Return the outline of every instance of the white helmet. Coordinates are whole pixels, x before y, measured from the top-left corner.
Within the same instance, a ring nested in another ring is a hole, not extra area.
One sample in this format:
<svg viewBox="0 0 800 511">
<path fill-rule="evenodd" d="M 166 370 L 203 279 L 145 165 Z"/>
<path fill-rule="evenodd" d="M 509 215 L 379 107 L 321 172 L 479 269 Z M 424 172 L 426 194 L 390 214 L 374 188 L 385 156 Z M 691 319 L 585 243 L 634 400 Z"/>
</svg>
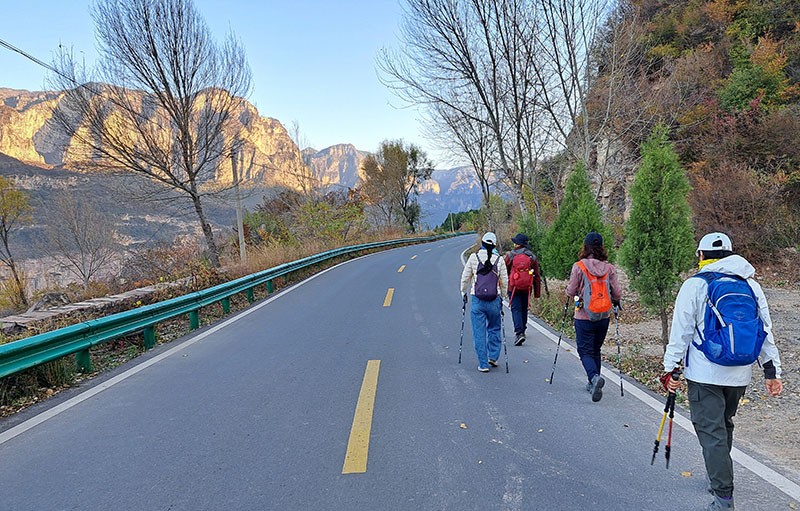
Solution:
<svg viewBox="0 0 800 511">
<path fill-rule="evenodd" d="M 490 244 L 496 246 L 497 242 L 497 240 L 496 235 L 492 232 L 487 232 L 483 235 L 482 240 L 482 242 Z"/>
<path fill-rule="evenodd" d="M 733 251 L 731 239 L 726 234 L 719 232 L 714 232 L 705 235 L 699 242 L 696 253 L 699 256 L 700 251 L 719 251 L 717 250 Z"/>
</svg>

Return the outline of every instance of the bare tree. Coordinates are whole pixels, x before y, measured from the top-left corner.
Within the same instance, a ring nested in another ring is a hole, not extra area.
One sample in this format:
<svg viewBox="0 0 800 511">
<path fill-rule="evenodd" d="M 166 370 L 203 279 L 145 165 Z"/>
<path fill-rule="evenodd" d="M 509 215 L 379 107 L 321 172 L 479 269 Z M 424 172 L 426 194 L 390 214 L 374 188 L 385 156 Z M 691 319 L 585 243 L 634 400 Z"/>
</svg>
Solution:
<svg viewBox="0 0 800 511">
<path fill-rule="evenodd" d="M 241 115 L 245 95 L 249 94 L 251 73 L 241 44 L 230 33 L 221 45 L 214 42 L 206 24 L 190 0 L 99 0 L 93 11 L 100 58 L 96 69 L 90 76 L 69 51 L 61 50 L 56 58 L 54 84 L 65 92 L 54 112 L 54 120 L 73 143 L 67 156 L 74 165 L 136 174 L 165 185 L 166 190 L 178 192 L 191 203 L 203 231 L 211 263 L 219 267 L 219 252 L 204 209 L 204 197 L 224 191 L 204 185 L 215 176 L 218 168 L 243 143 L 236 134 L 247 117 Z"/>
<path fill-rule="evenodd" d="M 47 205 L 48 214 L 45 227 L 46 241 L 42 248 L 44 252 L 54 259 L 66 270 L 80 279 L 86 290 L 92 278 L 99 272 L 105 269 L 118 257 L 113 219 L 92 206 L 90 201 L 80 200 L 72 193 L 68 192 L 61 195 L 52 203 Z"/>
<path fill-rule="evenodd" d="M 541 142 L 534 135 L 542 131 L 529 129 L 538 124 L 535 118 L 541 115 L 535 99 L 539 94 L 533 68 L 537 63 L 528 41 L 535 26 L 536 4 L 526 0 L 409 0 L 402 29 L 402 50 L 395 52 L 384 51 L 379 61 L 384 83 L 395 90 L 402 99 L 410 103 L 428 105 L 434 119 L 450 129 L 466 129 L 474 132 L 475 123 L 483 124 L 493 137 L 494 165 L 510 183 L 520 208 L 525 214 L 526 208 L 522 191 L 538 151 L 531 145 Z M 472 138 L 468 134 L 456 136 L 463 139 Z"/>
<path fill-rule="evenodd" d="M 366 196 L 369 203 L 377 206 L 385 213 L 388 225 L 392 223 L 399 214 L 410 232 L 414 232 L 421 215 L 421 211 L 416 198 L 421 181 L 429 178 L 432 172 L 432 164 L 428 159 L 426 153 L 414 144 L 406 144 L 401 140 L 396 141 L 384 141 L 375 155 L 369 155 L 362 163 L 364 178 L 363 192 Z"/>
<path fill-rule="evenodd" d="M 11 273 L 14 282 L 13 289 L 15 296 L 14 300 L 19 300 L 18 305 L 29 306 L 25 291 L 24 278 L 19 267 L 12 254 L 10 243 L 12 233 L 20 228 L 22 224 L 29 222 L 32 209 L 24 192 L 15 188 L 12 182 L 0 175 L 0 243 L 0 262 L 8 268 Z"/>
<path fill-rule="evenodd" d="M 437 141 L 440 147 L 450 154 L 457 157 L 465 155 L 468 159 L 473 168 L 481 188 L 482 200 L 486 206 L 490 203 L 490 186 L 492 182 L 492 166 L 493 144 L 494 138 L 488 129 L 486 124 L 461 115 L 455 110 L 443 103 L 431 105 L 426 133 L 430 138 Z"/>
</svg>

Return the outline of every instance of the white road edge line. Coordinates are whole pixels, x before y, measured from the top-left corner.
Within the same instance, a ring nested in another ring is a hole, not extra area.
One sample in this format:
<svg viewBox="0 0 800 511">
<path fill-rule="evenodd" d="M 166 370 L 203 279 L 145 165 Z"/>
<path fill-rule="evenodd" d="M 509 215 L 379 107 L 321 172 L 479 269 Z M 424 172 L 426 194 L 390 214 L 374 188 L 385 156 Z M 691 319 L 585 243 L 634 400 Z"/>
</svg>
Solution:
<svg viewBox="0 0 800 511">
<path fill-rule="evenodd" d="M 800 500 L 800 486 L 779 473 L 751 457 L 735 447 L 733 447 L 731 454 L 733 460 L 774 486 L 795 500 Z M 658 412 L 663 413 L 664 404 L 638 388 L 629 384 L 625 388 L 626 395 L 632 395 Z M 697 437 L 690 420 L 676 411 L 674 421 L 693 436 Z M 548 330 L 530 318 L 526 322 L 553 342 L 557 342 L 558 337 Z M 619 387 L 619 374 L 604 366 L 601 370 L 606 380 L 606 384 L 611 383 Z M 565 342 L 562 337 L 562 344 L 570 348 L 570 352 L 574 357 L 579 358 L 576 348 L 570 344 Z"/>
<path fill-rule="evenodd" d="M 44 422 L 132 376 L 144 370 L 162 360 L 186 348 L 267 305 L 284 294 L 289 292 L 320 276 L 329 271 L 372 254 L 367 255 L 346 261 L 324 270 L 279 292 L 250 308 L 223 322 L 172 348 L 113 377 L 106 381 L 59 404 L 5 431 L 0 434 L 0 445 Z"/>
<path fill-rule="evenodd" d="M 800 501 L 800 486 L 776 471 L 753 458 L 735 447 L 733 447 L 731 454 L 733 460 L 756 475 L 774 486 L 793 499 Z M 628 385 L 624 392 L 632 395 L 658 412 L 663 413 L 664 404 L 636 387 Z M 674 422 L 692 435 L 697 437 L 690 419 L 675 411 Z M 558 337 L 547 329 L 539 324 L 529 317 L 526 322 L 533 327 L 554 343 L 558 343 Z M 605 377 L 607 383 L 612 383 L 619 386 L 618 375 L 606 367 L 602 367 L 601 372 Z M 562 339 L 561 343 L 570 349 L 569 353 L 574 357 L 579 358 L 576 348 Z M 465 251 L 461 255 L 462 265 L 466 263 L 464 255 Z M 503 300 L 503 305 L 510 309 Z"/>
</svg>

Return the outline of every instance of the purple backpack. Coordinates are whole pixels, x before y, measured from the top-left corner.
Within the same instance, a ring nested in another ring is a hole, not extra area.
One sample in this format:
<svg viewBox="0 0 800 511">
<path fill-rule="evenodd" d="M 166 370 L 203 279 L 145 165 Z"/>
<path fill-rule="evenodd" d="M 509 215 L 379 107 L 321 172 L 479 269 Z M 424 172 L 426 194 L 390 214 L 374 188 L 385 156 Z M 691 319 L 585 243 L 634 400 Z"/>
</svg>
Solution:
<svg viewBox="0 0 800 511">
<path fill-rule="evenodd" d="M 498 295 L 498 282 L 499 278 L 497 266 L 497 261 L 491 265 L 487 265 L 486 262 L 481 263 L 476 254 L 476 259 L 478 259 L 479 267 L 476 276 L 476 280 L 474 292 L 475 296 L 480 299 L 486 301 L 492 301 L 496 299 Z M 487 262 L 492 259 L 490 254 Z"/>
</svg>

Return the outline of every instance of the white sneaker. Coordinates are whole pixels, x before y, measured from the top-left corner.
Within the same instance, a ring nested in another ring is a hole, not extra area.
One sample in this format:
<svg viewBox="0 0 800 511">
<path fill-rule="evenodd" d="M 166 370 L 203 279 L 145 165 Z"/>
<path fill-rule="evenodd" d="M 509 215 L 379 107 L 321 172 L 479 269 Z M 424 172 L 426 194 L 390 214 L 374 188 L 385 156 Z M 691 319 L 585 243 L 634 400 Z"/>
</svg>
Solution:
<svg viewBox="0 0 800 511">
<path fill-rule="evenodd" d="M 489 367 L 484 367 L 478 366 L 478 371 L 483 372 L 485 373 L 490 371 Z"/>
</svg>

